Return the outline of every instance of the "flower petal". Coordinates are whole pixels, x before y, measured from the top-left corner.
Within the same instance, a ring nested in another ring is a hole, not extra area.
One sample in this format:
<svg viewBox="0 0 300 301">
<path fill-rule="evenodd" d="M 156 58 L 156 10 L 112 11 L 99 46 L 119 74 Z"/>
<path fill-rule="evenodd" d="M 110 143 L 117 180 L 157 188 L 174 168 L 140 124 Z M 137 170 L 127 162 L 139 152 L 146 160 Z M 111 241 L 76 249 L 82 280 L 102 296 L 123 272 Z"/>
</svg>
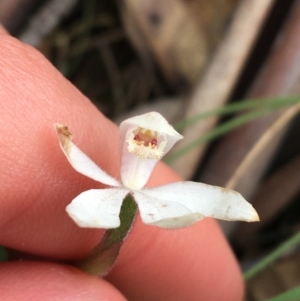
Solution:
<svg viewBox="0 0 300 301">
<path fill-rule="evenodd" d="M 56 123 L 55 126 L 60 143 L 61 148 L 66 156 L 68 160 L 75 170 L 84 175 L 97 181 L 107 185 L 114 186 L 120 186 L 121 184 L 115 179 L 109 175 L 99 167 L 84 153 L 72 142 L 72 135 L 69 131 L 67 126 L 61 125 Z"/>
<path fill-rule="evenodd" d="M 145 223 L 154 225 L 165 228 L 176 228 L 190 225 L 204 217 L 210 217 L 233 221 L 237 220 L 250 222 L 259 220 L 257 213 L 250 203 L 249 203 L 237 192 L 219 187 L 193 182 L 178 182 L 154 188 L 144 189 L 139 192 L 133 192 L 140 209 L 142 219 Z"/>
<path fill-rule="evenodd" d="M 122 181 L 125 186 L 131 189 L 140 189 L 146 184 L 156 163 L 166 154 L 177 141 L 183 138 L 166 120 L 165 118 L 158 113 L 154 112 L 149 113 L 130 118 L 124 121 L 120 124 L 120 145 L 121 159 L 122 157 L 120 172 Z"/>
<path fill-rule="evenodd" d="M 121 146 L 123 146 L 126 139 L 126 135 L 129 129 L 136 128 L 136 129 L 141 128 L 160 133 L 160 134 L 165 136 L 167 140 L 167 144 L 164 150 L 164 155 L 172 148 L 175 143 L 184 137 L 176 131 L 167 121 L 162 115 L 156 112 L 150 112 L 145 114 L 140 115 L 124 120 L 120 125 L 120 138 Z M 121 148 L 121 153 L 123 150 Z"/>
<path fill-rule="evenodd" d="M 191 225 L 205 217 L 198 213 L 194 213 L 185 206 L 175 202 L 161 199 L 153 196 L 143 189 L 144 190 L 136 191 L 132 192 L 134 198 L 138 205 L 142 220 L 146 224 L 158 226 L 158 227 L 171 229 L 172 228 L 180 228 L 185 227 Z M 168 199 L 172 199 L 171 195 Z"/>
<path fill-rule="evenodd" d="M 122 182 L 126 188 L 133 189 L 133 190 L 140 189 L 145 186 L 151 174 L 153 169 L 158 161 L 159 160 L 153 159 L 145 159 L 130 153 L 125 149 L 122 156 L 121 176 Z"/>
<path fill-rule="evenodd" d="M 94 189 L 86 191 L 77 196 L 66 208 L 66 210 L 69 215 L 75 222 L 79 226 L 85 228 L 100 228 L 107 229 L 116 228 L 120 226 L 120 221 L 119 216 L 122 203 L 125 197 L 129 192 L 127 189 L 119 188 L 109 188 L 107 189 Z"/>
</svg>

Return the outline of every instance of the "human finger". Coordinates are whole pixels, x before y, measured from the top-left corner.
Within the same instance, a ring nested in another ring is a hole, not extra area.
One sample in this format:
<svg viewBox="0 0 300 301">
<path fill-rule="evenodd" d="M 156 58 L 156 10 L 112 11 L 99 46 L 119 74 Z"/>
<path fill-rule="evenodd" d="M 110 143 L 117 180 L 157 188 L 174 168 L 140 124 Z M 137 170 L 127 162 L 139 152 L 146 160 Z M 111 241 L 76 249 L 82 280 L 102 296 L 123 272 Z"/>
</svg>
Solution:
<svg viewBox="0 0 300 301">
<path fill-rule="evenodd" d="M 8 33 L 4 27 L 0 24 L 0 35 L 7 35 Z"/>
<path fill-rule="evenodd" d="M 20 300 L 25 301 L 51 301 L 55 300 L 66 301 L 98 300 L 117 301 L 126 301 L 125 297 L 110 284 L 105 280 L 90 276 L 83 273 L 74 268 L 57 264 L 42 262 L 8 262 L 0 264 L 0 293 L 2 301 Z"/>
<path fill-rule="evenodd" d="M 170 300 L 174 301 L 205 300 L 240 301 L 243 297 L 243 284 L 238 265 L 217 223 L 211 219 L 205 219 L 190 227 L 177 230 L 168 230 L 147 226 L 142 223 L 139 217 L 137 223 L 121 250 L 121 254 L 107 279 L 123 292 L 131 300 Z M 166 182 L 180 180 L 178 176 L 166 166 L 161 166 L 154 171 L 149 183 L 152 187 Z"/>
<path fill-rule="evenodd" d="M 1 184 L 0 195 L 4 197 L 0 214 L 0 243 L 24 251 L 51 257 L 72 259 L 82 256 L 98 242 L 102 232 L 97 230 L 79 229 L 68 217 L 63 208 L 77 195 L 84 190 L 101 186 L 77 173 L 72 169 L 59 149 L 52 124 L 56 122 L 67 124 L 75 135 L 75 142 L 84 151 L 100 166 L 110 174 L 118 178 L 118 136 L 117 129 L 95 109 L 85 97 L 66 80 L 38 53 L 29 47 L 7 37 L 0 37 L 0 69 L 1 97 L 0 110 L 5 113 L 0 121 L 0 165 L 4 171 L 0 176 Z M 223 300 L 240 300 L 242 293 L 242 282 L 239 270 L 227 243 L 214 221 L 207 219 L 190 228 L 174 231 L 168 231 L 145 226 L 138 220 L 128 240 L 124 245 L 117 263 L 108 279 L 123 291 L 132 300 L 156 300 L 198 300 L 208 296 L 219 297 Z M 159 185 L 180 179 L 160 163 L 155 170 L 149 185 Z"/>
</svg>

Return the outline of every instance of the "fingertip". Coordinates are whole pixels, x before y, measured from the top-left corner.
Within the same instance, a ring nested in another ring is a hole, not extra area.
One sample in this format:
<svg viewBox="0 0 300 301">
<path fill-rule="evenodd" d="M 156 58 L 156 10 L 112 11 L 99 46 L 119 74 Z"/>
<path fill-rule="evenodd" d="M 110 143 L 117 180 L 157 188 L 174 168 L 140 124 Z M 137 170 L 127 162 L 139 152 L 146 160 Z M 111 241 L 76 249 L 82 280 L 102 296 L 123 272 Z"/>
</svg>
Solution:
<svg viewBox="0 0 300 301">
<path fill-rule="evenodd" d="M 244 289 L 243 281 L 239 267 L 224 237 L 215 221 L 211 219 L 206 219 L 191 227 L 178 230 L 165 230 L 143 225 L 139 218 L 137 224 L 124 246 L 116 264 L 107 278 L 112 283 L 130 300 L 141 300 L 142 296 L 144 301 L 159 300 L 187 301 L 202 300 L 240 301 L 243 299 Z"/>
<path fill-rule="evenodd" d="M 8 33 L 6 29 L 0 24 L 0 35 L 8 35 Z"/>
<path fill-rule="evenodd" d="M 95 245 L 100 236 L 98 231 L 79 229 L 67 216 L 64 209 L 67 204 L 82 191 L 92 188 L 96 188 L 95 183 L 72 170 L 59 148 L 52 125 L 56 122 L 68 125 L 75 137 L 75 143 L 81 148 L 107 172 L 112 175 L 118 175 L 118 141 L 117 129 L 100 114 L 79 91 L 66 80 L 35 50 L 11 38 L 5 37 L 0 44 L 0 63 L 1 101 L 0 106 L 5 112 L 0 121 L 0 131 L 3 145 L 1 149 L 0 164 L 4 170 L 0 177 L 2 183 L 0 195 L 5 195 L 0 213 L 1 235 L 1 242 L 13 248 L 43 255 L 61 258 L 72 258 L 82 256 Z M 162 230 L 144 225 L 139 221 L 122 249 L 120 258 L 108 279 L 118 286 L 132 300 L 186 300 L 207 300 L 238 301 L 242 299 L 243 287 L 240 271 L 227 243 L 215 222 L 211 220 L 205 220 L 192 227 L 174 231 Z M 160 163 L 152 175 L 149 185 L 154 186 L 181 180 L 173 172 Z"/>
<path fill-rule="evenodd" d="M 0 111 L 4 112 L 0 120 L 0 165 L 2 169 L 0 176 L 1 183 L 0 194 L 5 196 L 1 205 L 0 220 L 0 243 L 5 246 L 27 252 L 49 257 L 72 259 L 82 257 L 96 245 L 102 235 L 102 231 L 81 229 L 70 219 L 65 211 L 66 205 L 81 192 L 93 188 L 98 188 L 99 184 L 76 172 L 70 165 L 60 149 L 53 125 L 56 121 L 67 125 L 74 134 L 74 141 L 106 171 L 113 176 L 117 176 L 118 156 L 117 140 L 111 139 L 117 132 L 116 127 L 102 115 L 90 101 L 71 84 L 36 50 L 9 36 L 0 36 Z"/>
<path fill-rule="evenodd" d="M 74 268 L 57 264 L 42 262 L 8 262 L 0 264 L 0 282 L 1 300 L 5 301 L 11 300 L 34 301 L 50 301 L 54 300 L 67 301 L 97 300 L 120 301 L 126 301 L 125 297 L 110 284 L 102 279 L 87 275 Z"/>
</svg>

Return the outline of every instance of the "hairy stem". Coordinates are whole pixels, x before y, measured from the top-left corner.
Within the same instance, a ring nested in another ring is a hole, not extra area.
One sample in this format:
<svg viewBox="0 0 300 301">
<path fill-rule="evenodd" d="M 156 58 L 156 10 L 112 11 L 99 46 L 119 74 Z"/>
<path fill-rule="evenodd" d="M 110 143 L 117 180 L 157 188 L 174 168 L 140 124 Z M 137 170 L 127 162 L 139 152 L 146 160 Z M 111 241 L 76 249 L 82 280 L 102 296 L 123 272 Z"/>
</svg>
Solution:
<svg viewBox="0 0 300 301">
<path fill-rule="evenodd" d="M 131 229 L 134 222 L 137 210 L 137 205 L 132 197 L 129 193 L 125 198 L 122 205 L 120 215 L 120 219 L 121 223 L 119 227 L 114 229 L 107 230 L 99 243 L 91 252 L 87 257 L 79 261 L 75 262 L 75 266 L 89 274 L 102 277 L 106 275 L 111 268 L 115 262 L 117 258 L 122 245 L 124 241 L 128 235 Z"/>
</svg>

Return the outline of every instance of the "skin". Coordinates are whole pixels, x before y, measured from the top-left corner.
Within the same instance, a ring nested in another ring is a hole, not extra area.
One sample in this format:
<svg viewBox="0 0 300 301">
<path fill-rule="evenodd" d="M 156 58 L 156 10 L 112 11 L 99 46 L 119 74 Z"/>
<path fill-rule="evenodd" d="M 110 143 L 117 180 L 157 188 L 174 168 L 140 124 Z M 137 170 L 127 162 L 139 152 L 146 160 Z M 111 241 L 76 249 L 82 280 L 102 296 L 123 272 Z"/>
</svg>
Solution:
<svg viewBox="0 0 300 301">
<path fill-rule="evenodd" d="M 118 128 L 107 119 L 37 51 L 9 36 L 4 30 L 0 28 L 0 164 L 1 168 L 0 179 L 1 208 L 0 213 L 0 245 L 53 260 L 69 260 L 83 257 L 96 245 L 103 234 L 101 230 L 84 229 L 78 228 L 65 212 L 66 205 L 81 192 L 93 188 L 102 188 L 101 184 L 89 179 L 78 173 L 71 167 L 59 147 L 53 124 L 57 122 L 67 125 L 74 135 L 74 142 L 102 168 L 114 177 L 119 178 L 118 145 Z M 146 300 L 207 300 L 240 301 L 243 297 L 243 283 L 239 268 L 231 251 L 216 222 L 208 218 L 190 227 L 179 230 L 166 230 L 144 225 L 138 218 L 129 237 L 123 246 L 118 260 L 106 279 L 92 277 L 70 266 L 41 260 L 1 262 L 0 273 L 0 291 L 6 293 L 0 300 L 53 300 L 53 295 L 59 300 Z M 155 169 L 147 186 L 154 186 L 181 180 L 178 176 L 167 167 L 160 163 Z"/>
</svg>

